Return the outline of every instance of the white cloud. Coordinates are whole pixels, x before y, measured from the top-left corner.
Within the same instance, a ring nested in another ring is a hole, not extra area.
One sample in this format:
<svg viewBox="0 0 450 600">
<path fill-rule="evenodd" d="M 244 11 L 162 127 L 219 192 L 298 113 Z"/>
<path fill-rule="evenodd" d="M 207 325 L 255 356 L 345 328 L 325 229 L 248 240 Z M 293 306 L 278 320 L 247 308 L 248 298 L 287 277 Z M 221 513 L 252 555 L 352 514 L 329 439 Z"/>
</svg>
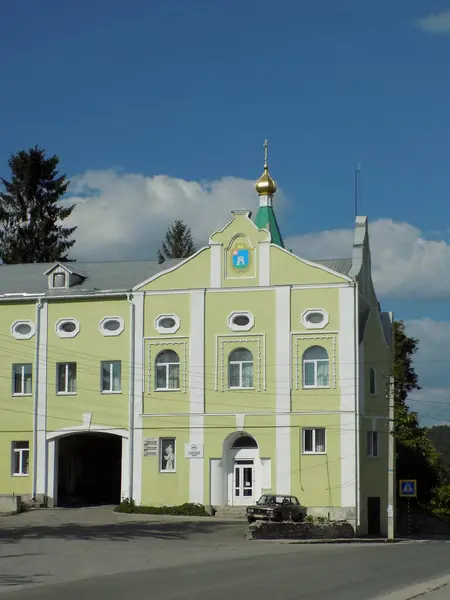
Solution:
<svg viewBox="0 0 450 600">
<path fill-rule="evenodd" d="M 414 366 L 419 378 L 419 383 L 423 389 L 411 394 L 408 402 L 411 408 L 421 414 L 421 423 L 430 426 L 445 422 L 450 421 L 450 388 L 446 387 L 448 383 L 448 340 L 450 336 L 450 322 L 444 321 L 438 321 L 428 318 L 423 318 L 406 321 L 405 326 L 407 335 L 419 339 L 419 349 L 414 359 Z"/>
<path fill-rule="evenodd" d="M 369 224 L 373 278 L 378 295 L 400 298 L 441 298 L 450 296 L 450 279 L 442 275 L 450 271 L 450 245 L 444 241 L 428 240 L 418 228 L 408 223 L 395 222 L 390 219 L 380 219 Z M 349 229 L 342 229 L 291 237 L 286 240 L 287 247 L 291 248 L 302 257 L 314 259 L 340 257 L 351 257 L 353 232 Z"/>
<path fill-rule="evenodd" d="M 450 10 L 446 10 L 438 13 L 432 13 L 425 17 L 420 18 L 416 20 L 416 24 L 423 30 L 430 33 L 435 34 L 450 34 Z"/>
<path fill-rule="evenodd" d="M 120 260 L 154 258 L 169 225 L 176 219 L 182 219 L 191 227 L 194 238 L 200 246 L 204 244 L 212 232 L 223 227 L 230 218 L 231 209 L 246 207 L 253 210 L 257 209 L 257 198 L 252 181 L 231 177 L 225 177 L 217 181 L 202 183 L 163 176 L 148 177 L 140 174 L 120 174 L 111 170 L 99 171 L 89 171 L 72 179 L 72 197 L 67 199 L 67 203 L 76 203 L 76 207 L 66 224 L 78 226 L 73 254 L 79 260 Z"/>
<path fill-rule="evenodd" d="M 257 198 L 252 181 L 228 176 L 214 182 L 197 182 L 163 176 L 148 177 L 140 174 L 120 174 L 111 170 L 89 171 L 72 179 L 71 196 L 67 202 L 76 202 L 76 208 L 66 224 L 78 226 L 73 254 L 79 260 L 93 260 L 142 259 L 154 257 L 168 226 L 177 218 L 183 219 L 191 228 L 198 247 L 205 244 L 212 232 L 223 227 L 229 219 L 231 209 L 244 207 L 257 210 Z M 401 298 L 425 298 L 450 297 L 450 279 L 442 275 L 450 271 L 450 247 L 446 242 L 426 239 L 419 229 L 407 223 L 398 223 L 386 218 L 371 222 L 370 229 L 374 281 L 379 295 Z M 305 258 L 342 258 L 351 257 L 353 230 L 341 229 L 296 236 L 286 239 L 286 246 Z M 278 215 L 282 214 L 285 201 L 281 190 L 277 195 L 276 202 Z"/>
</svg>

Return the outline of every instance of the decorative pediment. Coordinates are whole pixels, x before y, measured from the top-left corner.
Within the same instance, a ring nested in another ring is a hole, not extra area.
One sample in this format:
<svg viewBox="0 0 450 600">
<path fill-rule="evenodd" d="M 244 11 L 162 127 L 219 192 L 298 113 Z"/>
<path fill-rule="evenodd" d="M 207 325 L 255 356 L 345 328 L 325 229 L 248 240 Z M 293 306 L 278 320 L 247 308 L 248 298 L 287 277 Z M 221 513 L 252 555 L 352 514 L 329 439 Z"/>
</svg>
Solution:
<svg viewBox="0 0 450 600">
<path fill-rule="evenodd" d="M 57 262 L 48 269 L 44 274 L 48 279 L 48 289 L 67 289 L 81 283 L 86 278 L 85 274 L 79 271 L 75 271 L 73 267 L 61 262 Z"/>
</svg>

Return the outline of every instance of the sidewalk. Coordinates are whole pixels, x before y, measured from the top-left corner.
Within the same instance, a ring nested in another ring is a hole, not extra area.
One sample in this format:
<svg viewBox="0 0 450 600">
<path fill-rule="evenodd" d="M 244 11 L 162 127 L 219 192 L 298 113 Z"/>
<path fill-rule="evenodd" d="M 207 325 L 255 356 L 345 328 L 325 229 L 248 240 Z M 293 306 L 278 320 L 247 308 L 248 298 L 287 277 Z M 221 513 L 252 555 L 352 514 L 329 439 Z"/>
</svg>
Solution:
<svg viewBox="0 0 450 600">
<path fill-rule="evenodd" d="M 427 593 L 423 596 L 423 600 L 450 600 L 450 585 L 445 585 L 437 590 Z"/>
</svg>

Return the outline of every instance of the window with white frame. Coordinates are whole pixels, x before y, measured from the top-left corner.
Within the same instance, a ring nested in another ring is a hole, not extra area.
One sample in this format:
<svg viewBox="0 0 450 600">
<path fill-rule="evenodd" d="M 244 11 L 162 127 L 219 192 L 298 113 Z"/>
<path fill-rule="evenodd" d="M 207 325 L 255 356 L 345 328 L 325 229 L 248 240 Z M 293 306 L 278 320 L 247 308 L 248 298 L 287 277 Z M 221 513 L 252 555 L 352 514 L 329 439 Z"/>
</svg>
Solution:
<svg viewBox="0 0 450 600">
<path fill-rule="evenodd" d="M 180 360 L 178 354 L 172 350 L 164 350 L 157 355 L 155 367 L 156 369 L 156 390 L 162 391 L 169 390 L 180 390 Z"/>
<path fill-rule="evenodd" d="M 12 467 L 11 471 L 13 476 L 27 476 L 29 473 L 29 441 L 17 441 L 12 443 L 11 448 L 11 459 Z"/>
<path fill-rule="evenodd" d="M 13 395 L 32 395 L 32 366 L 31 362 L 26 364 L 14 364 L 12 368 L 13 370 L 12 379 L 13 377 L 12 387 L 13 391 Z"/>
<path fill-rule="evenodd" d="M 121 361 L 102 361 L 101 366 L 101 389 L 102 393 L 117 393 L 121 392 Z"/>
<path fill-rule="evenodd" d="M 176 468 L 176 438 L 160 438 L 159 443 L 159 468 L 160 472 L 175 472 Z"/>
<path fill-rule="evenodd" d="M 369 386 L 370 394 L 374 395 L 375 393 L 376 395 L 376 372 L 374 368 L 370 368 L 369 373 Z"/>
<path fill-rule="evenodd" d="M 58 272 L 53 274 L 52 279 L 52 287 L 55 288 L 62 288 L 66 287 L 66 273 L 62 272 Z"/>
<path fill-rule="evenodd" d="M 312 346 L 305 351 L 303 355 L 303 387 L 310 388 L 324 388 L 329 387 L 329 358 L 328 353 L 325 348 L 318 346 Z"/>
<path fill-rule="evenodd" d="M 303 429 L 303 453 L 308 454 L 324 454 L 326 451 L 325 432 L 325 428 L 310 428 L 306 429 Z"/>
<path fill-rule="evenodd" d="M 368 431 L 367 434 L 367 456 L 372 457 L 379 457 L 379 448 L 378 431 Z"/>
<path fill-rule="evenodd" d="M 56 385 L 56 389 L 58 394 L 76 394 L 76 381 L 77 367 L 76 363 L 72 362 L 70 363 L 57 363 Z"/>
<path fill-rule="evenodd" d="M 243 348 L 239 348 L 232 351 L 229 356 L 229 388 L 233 389 L 252 389 L 254 386 L 253 374 L 254 362 L 252 353 L 247 349 Z"/>
</svg>

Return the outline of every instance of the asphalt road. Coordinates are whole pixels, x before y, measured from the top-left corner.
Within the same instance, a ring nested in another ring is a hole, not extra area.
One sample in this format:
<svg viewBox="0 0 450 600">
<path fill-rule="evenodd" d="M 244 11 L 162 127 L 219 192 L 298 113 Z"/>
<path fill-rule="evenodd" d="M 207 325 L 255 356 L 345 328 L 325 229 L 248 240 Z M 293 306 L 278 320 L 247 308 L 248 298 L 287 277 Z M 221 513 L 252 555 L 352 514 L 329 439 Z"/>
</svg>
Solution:
<svg viewBox="0 0 450 600">
<path fill-rule="evenodd" d="M 121 600 L 128 598 L 135 600 L 224 600 L 248 600 L 249 596 L 262 600 L 370 600 L 423 581 L 450 574 L 450 542 L 432 542 L 386 545 L 305 546 L 297 545 L 266 547 L 264 553 L 252 554 L 259 542 L 248 542 L 248 555 L 242 554 L 237 558 L 227 555 L 206 557 L 200 562 L 162 567 L 100 577 L 37 587 L 8 592 L 7 597 L 13 600 L 76 600 Z M 167 553 L 166 565 L 170 565 L 170 553 Z"/>
</svg>

